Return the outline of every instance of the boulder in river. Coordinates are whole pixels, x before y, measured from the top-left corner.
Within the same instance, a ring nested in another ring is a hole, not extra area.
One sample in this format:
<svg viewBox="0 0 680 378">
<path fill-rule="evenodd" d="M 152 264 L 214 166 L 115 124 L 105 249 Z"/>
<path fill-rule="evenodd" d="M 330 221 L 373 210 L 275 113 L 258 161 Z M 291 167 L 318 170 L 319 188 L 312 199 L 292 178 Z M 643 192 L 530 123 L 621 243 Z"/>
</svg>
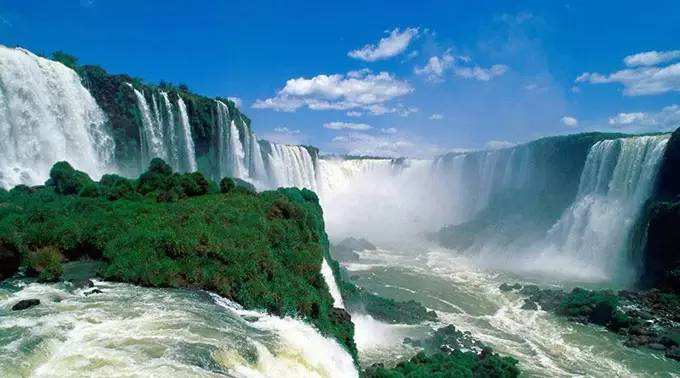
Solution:
<svg viewBox="0 0 680 378">
<path fill-rule="evenodd" d="M 15 304 L 12 308 L 13 311 L 19 311 L 31 308 L 40 304 L 40 300 L 36 299 L 24 299 L 26 300 L 21 300 Z"/>
</svg>

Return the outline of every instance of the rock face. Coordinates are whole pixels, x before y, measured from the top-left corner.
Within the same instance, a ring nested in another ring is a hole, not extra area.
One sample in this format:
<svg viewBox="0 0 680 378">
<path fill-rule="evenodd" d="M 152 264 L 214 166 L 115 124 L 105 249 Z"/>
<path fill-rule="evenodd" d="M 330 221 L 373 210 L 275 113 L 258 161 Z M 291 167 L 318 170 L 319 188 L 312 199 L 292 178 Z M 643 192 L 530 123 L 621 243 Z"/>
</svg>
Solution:
<svg viewBox="0 0 680 378">
<path fill-rule="evenodd" d="M 358 253 L 367 250 L 376 250 L 376 247 L 366 239 L 350 237 L 343 240 L 337 244 L 333 245 L 331 251 L 334 258 L 340 261 L 357 261 L 360 257 Z"/>
<path fill-rule="evenodd" d="M 638 223 L 637 241 L 639 252 L 643 262 L 640 283 L 644 288 L 657 288 L 673 292 L 680 293 L 680 235 L 677 231 L 677 226 L 680 222 L 680 176 L 678 172 L 680 168 L 680 128 L 672 134 L 668 142 L 661 164 L 657 178 L 655 194 L 647 203 L 645 214 Z"/>
<path fill-rule="evenodd" d="M 40 304 L 40 301 L 37 299 L 28 299 L 26 300 L 22 300 L 16 303 L 12 308 L 13 311 L 18 311 L 25 310 L 31 308 Z"/>
<path fill-rule="evenodd" d="M 5 244 L 0 240 L 0 281 L 10 277 L 16 273 L 20 265 L 20 255 L 18 251 L 14 248 Z"/>
</svg>

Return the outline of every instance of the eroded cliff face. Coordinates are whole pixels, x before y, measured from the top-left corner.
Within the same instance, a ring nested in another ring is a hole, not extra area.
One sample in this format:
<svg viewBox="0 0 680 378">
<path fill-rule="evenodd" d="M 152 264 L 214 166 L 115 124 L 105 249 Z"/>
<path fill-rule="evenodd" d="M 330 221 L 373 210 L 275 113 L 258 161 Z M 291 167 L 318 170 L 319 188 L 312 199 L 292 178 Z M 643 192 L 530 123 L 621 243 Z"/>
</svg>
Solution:
<svg viewBox="0 0 680 378">
<path fill-rule="evenodd" d="M 643 262 L 640 280 L 640 284 L 647 289 L 655 287 L 674 292 L 680 292 L 680 234 L 677 230 L 680 223 L 680 128 L 671 135 L 659 169 L 654 195 L 650 198 L 646 205 L 644 214 L 638 222 L 637 247 Z"/>
</svg>

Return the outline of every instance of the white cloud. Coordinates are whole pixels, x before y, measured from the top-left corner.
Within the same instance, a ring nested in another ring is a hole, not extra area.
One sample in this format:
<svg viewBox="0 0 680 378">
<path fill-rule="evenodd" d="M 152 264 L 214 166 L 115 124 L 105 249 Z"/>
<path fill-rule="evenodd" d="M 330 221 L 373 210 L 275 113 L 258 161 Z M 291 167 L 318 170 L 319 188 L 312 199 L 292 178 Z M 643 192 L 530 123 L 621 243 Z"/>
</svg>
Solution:
<svg viewBox="0 0 680 378">
<path fill-rule="evenodd" d="M 431 120 L 442 120 L 444 118 L 442 114 L 436 113 L 434 114 L 433 114 L 428 118 Z"/>
<path fill-rule="evenodd" d="M 350 117 L 359 117 L 363 115 L 363 113 L 358 111 L 350 111 L 345 114 Z"/>
<path fill-rule="evenodd" d="M 489 140 L 485 145 L 485 149 L 492 150 L 507 148 L 515 146 L 517 144 L 508 141 L 500 140 Z"/>
<path fill-rule="evenodd" d="M 624 127 L 628 130 L 649 131 L 661 131 L 672 130 L 680 127 L 680 105 L 674 104 L 663 108 L 657 112 L 642 112 L 620 113 L 614 116 L 610 117 L 608 121 L 611 126 Z"/>
<path fill-rule="evenodd" d="M 383 38 L 378 42 L 377 46 L 373 44 L 368 44 L 361 48 L 349 52 L 347 56 L 357 59 L 370 62 L 390 58 L 400 54 L 405 51 L 413 39 L 417 36 L 419 32 L 418 28 L 407 28 L 403 31 L 397 28 L 390 32 L 388 36 Z"/>
<path fill-rule="evenodd" d="M 353 132 L 346 135 L 338 136 L 332 139 L 332 145 L 336 148 L 341 150 L 345 153 L 351 155 L 359 155 L 389 157 L 431 157 L 445 152 L 441 147 L 427 143 L 421 142 L 411 136 L 404 136 L 397 133 L 390 133 L 379 135 L 375 135 L 358 132 Z"/>
<path fill-rule="evenodd" d="M 680 50 L 673 50 L 669 51 L 651 51 L 643 52 L 627 56 L 623 59 L 626 66 L 632 67 L 639 66 L 653 66 L 680 58 Z"/>
<path fill-rule="evenodd" d="M 279 91 L 275 97 L 257 101 L 253 104 L 254 108 L 291 112 L 305 106 L 313 110 L 339 110 L 362 109 L 369 111 L 374 114 L 383 114 L 398 111 L 389 107 L 385 104 L 393 99 L 409 94 L 413 89 L 408 82 L 397 79 L 391 73 L 383 72 L 375 74 L 368 70 L 347 72 L 347 74 L 320 75 L 310 78 L 299 78 L 287 80 L 285 87 Z"/>
<path fill-rule="evenodd" d="M 290 129 L 287 127 L 276 127 L 278 128 L 274 128 L 274 131 L 279 133 L 295 135 L 293 134 L 299 134 L 302 132 L 298 129 Z"/>
<path fill-rule="evenodd" d="M 381 131 L 384 134 L 395 134 L 397 133 L 397 129 L 393 127 L 389 128 L 381 128 L 380 132 Z"/>
<path fill-rule="evenodd" d="M 563 116 L 560 121 L 561 121 L 561 123 L 568 127 L 576 127 L 578 126 L 579 122 L 576 118 L 569 116 Z"/>
<path fill-rule="evenodd" d="M 608 123 L 611 125 L 628 125 L 643 120 L 646 116 L 646 114 L 641 112 L 635 112 L 633 113 L 619 113 L 615 116 L 609 118 Z"/>
<path fill-rule="evenodd" d="M 443 81 L 443 76 L 446 71 L 452 66 L 456 58 L 447 51 L 441 57 L 435 56 L 430 57 L 426 65 L 422 67 L 414 67 L 414 73 L 418 75 L 426 76 L 426 80 L 433 82 L 439 82 Z"/>
<path fill-rule="evenodd" d="M 237 108 L 240 108 L 242 105 L 242 99 L 238 97 L 227 97 L 227 99 L 231 101 L 235 104 Z"/>
<path fill-rule="evenodd" d="M 672 91 L 680 91 L 680 62 L 663 67 L 641 67 L 621 70 L 608 75 L 587 72 L 582 74 L 577 77 L 576 82 L 587 82 L 592 84 L 615 83 L 621 83 L 624 87 L 623 94 L 630 96 L 651 95 L 664 93 Z"/>
<path fill-rule="evenodd" d="M 471 67 L 461 67 L 455 68 L 454 73 L 458 76 L 468 79 L 473 79 L 481 81 L 489 81 L 495 77 L 500 76 L 507 72 L 508 66 L 501 64 L 496 64 L 488 68 L 484 68 L 479 66 Z"/>
<path fill-rule="evenodd" d="M 367 130 L 372 129 L 372 126 L 362 123 L 352 123 L 336 121 L 334 122 L 329 122 L 324 124 L 323 127 L 328 129 L 335 130 L 341 130 L 345 129 L 352 130 Z"/>
</svg>

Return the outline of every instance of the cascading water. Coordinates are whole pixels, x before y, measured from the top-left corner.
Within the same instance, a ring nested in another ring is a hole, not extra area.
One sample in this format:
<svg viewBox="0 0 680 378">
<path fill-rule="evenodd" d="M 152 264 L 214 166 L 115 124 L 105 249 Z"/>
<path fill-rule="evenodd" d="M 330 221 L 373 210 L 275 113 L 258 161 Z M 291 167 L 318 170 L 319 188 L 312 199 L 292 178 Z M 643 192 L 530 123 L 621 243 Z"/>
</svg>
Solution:
<svg viewBox="0 0 680 378">
<path fill-rule="evenodd" d="M 140 131 L 141 143 L 141 152 L 142 166 L 146 167 L 151 159 L 157 157 L 168 160 L 167 150 L 164 143 L 165 139 L 163 132 L 163 126 L 160 120 L 159 112 L 155 100 L 153 111 L 149 106 L 147 101 L 143 93 L 135 88 L 130 84 L 128 84 L 133 91 L 137 99 L 138 107 L 142 120 L 142 128 Z"/>
<path fill-rule="evenodd" d="M 179 113 L 179 121 L 181 129 L 181 139 L 183 147 L 184 161 L 184 170 L 188 172 L 193 172 L 197 170 L 197 166 L 194 143 L 191 128 L 185 103 L 181 97 L 178 97 L 177 102 Z"/>
<path fill-rule="evenodd" d="M 573 260 L 571 266 L 592 276 L 604 279 L 633 279 L 635 263 L 629 253 L 629 240 L 631 231 L 645 202 L 650 195 L 662 156 L 669 136 L 644 136 L 597 142 L 590 150 L 580 181 L 578 194 L 576 199 L 549 232 L 548 239 L 553 247 L 548 251 Z"/>
<path fill-rule="evenodd" d="M 50 168 L 55 162 L 65 160 L 96 178 L 113 169 L 114 142 L 106 127 L 107 118 L 88 91 L 82 85 L 79 77 L 74 71 L 60 63 L 39 57 L 23 49 L 12 49 L 0 45 L 0 187 L 9 188 L 19 184 L 41 185 L 48 176 Z"/>
<path fill-rule="evenodd" d="M 163 101 L 162 106 L 165 110 L 161 118 L 163 121 L 163 128 L 165 131 L 165 143 L 168 147 L 168 151 L 169 163 L 173 168 L 177 169 L 179 165 L 180 157 L 179 147 L 174 113 L 172 105 L 166 92 L 161 91 L 160 95 Z"/>
<path fill-rule="evenodd" d="M 316 171 L 313 157 L 305 147 L 294 145 L 285 145 L 266 142 L 270 151 L 265 157 L 265 163 L 268 168 L 270 187 L 294 187 L 307 188 L 315 191 L 317 187 L 316 176 Z"/>
<path fill-rule="evenodd" d="M 325 258 L 324 258 L 322 262 L 321 272 L 328 287 L 331 295 L 334 301 L 334 307 L 344 309 L 344 305 L 342 297 L 336 281 L 332 270 Z"/>
</svg>

